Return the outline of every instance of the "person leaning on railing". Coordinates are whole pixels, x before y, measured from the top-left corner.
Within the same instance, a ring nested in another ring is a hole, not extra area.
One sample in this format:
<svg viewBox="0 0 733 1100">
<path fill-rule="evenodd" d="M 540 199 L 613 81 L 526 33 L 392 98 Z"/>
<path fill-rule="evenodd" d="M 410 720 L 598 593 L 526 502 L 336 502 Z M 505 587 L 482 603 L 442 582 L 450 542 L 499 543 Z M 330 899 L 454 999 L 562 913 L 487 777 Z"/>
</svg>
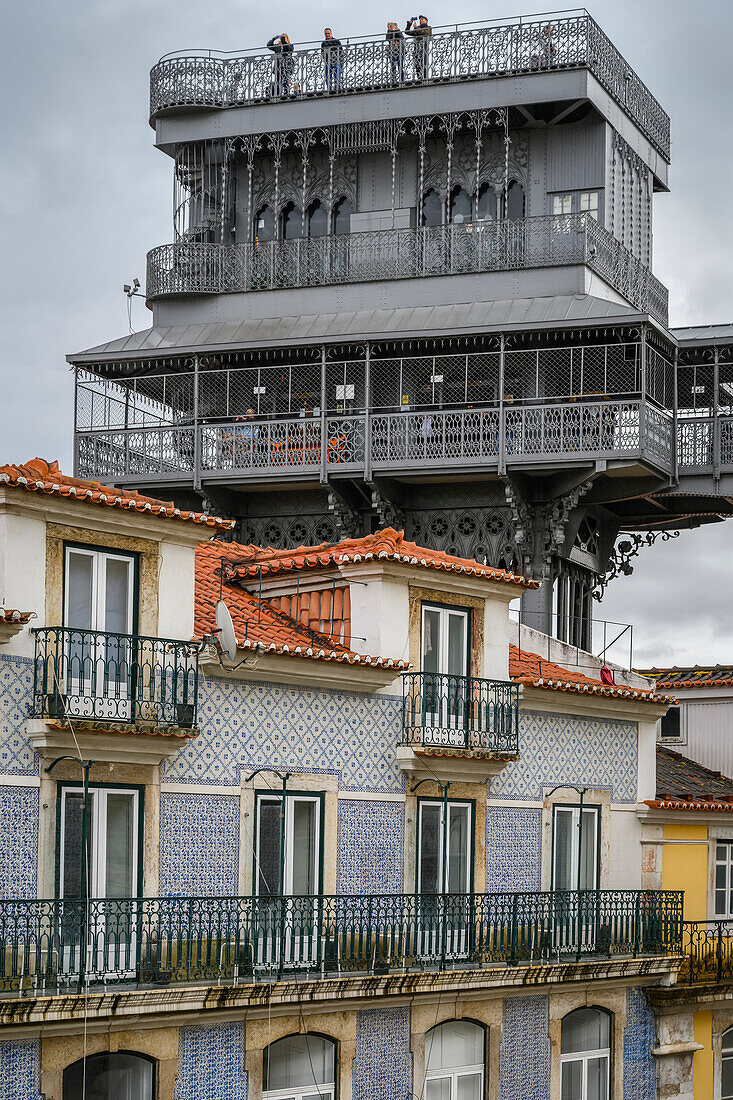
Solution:
<svg viewBox="0 0 733 1100">
<path fill-rule="evenodd" d="M 390 61 L 390 73 L 392 83 L 403 83 L 405 78 L 404 65 L 404 37 L 396 22 L 387 22 L 387 32 L 385 36 L 387 53 Z"/>
<path fill-rule="evenodd" d="M 429 38 L 432 34 L 432 29 L 425 14 L 418 17 L 413 17 L 408 20 L 405 30 L 406 34 L 415 39 L 414 46 L 414 59 L 415 79 L 419 81 L 425 80 L 428 74 L 429 54 Z"/>
<path fill-rule="evenodd" d="M 295 65 L 294 48 L 287 33 L 283 33 L 274 36 L 268 41 L 267 46 L 275 55 L 274 62 L 274 76 L 272 94 L 277 97 L 284 97 L 288 95 L 291 89 Z"/>
<path fill-rule="evenodd" d="M 553 29 L 551 25 L 547 24 L 542 27 L 538 35 L 535 46 L 535 50 L 530 59 L 530 67 L 535 70 L 551 68 L 556 64 L 557 52 L 557 48 L 553 40 Z"/>
<path fill-rule="evenodd" d="M 331 28 L 325 27 L 324 32 L 324 38 L 321 44 L 321 51 L 323 59 L 325 84 L 327 91 L 332 92 L 341 90 L 342 84 L 342 74 L 344 58 L 344 48 L 340 40 L 334 37 Z"/>
</svg>

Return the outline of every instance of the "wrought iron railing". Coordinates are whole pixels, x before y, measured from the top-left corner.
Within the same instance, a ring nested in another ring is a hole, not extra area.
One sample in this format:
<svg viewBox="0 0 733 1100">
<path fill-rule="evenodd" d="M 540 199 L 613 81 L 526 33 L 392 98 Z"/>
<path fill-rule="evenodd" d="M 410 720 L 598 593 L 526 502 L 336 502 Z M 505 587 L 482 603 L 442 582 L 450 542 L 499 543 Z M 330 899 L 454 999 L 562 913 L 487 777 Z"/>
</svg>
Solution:
<svg viewBox="0 0 733 1100">
<path fill-rule="evenodd" d="M 198 648 L 189 642 L 109 632 L 60 627 L 35 629 L 35 650 L 33 714 L 38 717 L 61 719 L 67 717 L 131 723 L 142 722 L 162 726 L 192 727 L 196 725 L 198 673 Z"/>
<path fill-rule="evenodd" d="M 197 431 L 190 425 L 76 433 L 76 472 L 81 477 L 107 478 L 113 481 L 180 481 L 195 473 L 256 481 L 266 474 L 299 477 L 325 471 L 334 474 L 404 471 L 425 468 L 470 469 L 529 464 L 546 460 L 572 463 L 594 458 L 643 458 L 671 473 L 674 454 L 673 417 L 643 400 L 600 399 L 461 409 L 427 408 L 420 412 L 364 413 L 352 416 L 281 418 L 199 425 Z"/>
<path fill-rule="evenodd" d="M 733 469 L 733 418 L 728 415 L 709 415 L 690 417 L 678 417 L 677 425 L 678 447 L 678 465 L 681 473 L 698 472 L 712 472 L 722 469 Z"/>
<path fill-rule="evenodd" d="M 359 40 L 344 40 L 343 52 L 339 58 L 325 59 L 318 45 L 299 47 L 290 55 L 277 57 L 267 51 L 222 54 L 213 50 L 165 56 L 150 72 L 150 119 L 166 109 L 192 107 L 234 107 L 270 101 L 344 94 L 374 90 L 554 70 L 588 68 L 603 87 L 626 112 L 664 158 L 670 160 L 670 121 L 665 111 L 592 18 L 583 11 L 490 25 L 436 29 L 428 43 L 405 38 L 396 54 L 388 49 L 384 36 Z"/>
<path fill-rule="evenodd" d="M 343 973 L 442 969 L 449 966 L 536 963 L 598 957 L 662 955 L 679 950 L 682 920 L 682 893 L 673 891 L 608 890 L 604 891 L 505 894 L 320 896 L 274 898 L 184 897 L 95 900 L 0 901 L 0 992 L 60 992 L 97 985 L 264 979 L 305 971 L 314 977 Z"/>
<path fill-rule="evenodd" d="M 151 299 L 180 294 L 211 294 L 241 292 L 572 265 L 586 265 L 635 306 L 666 325 L 668 317 L 668 294 L 663 284 L 589 213 L 582 213 L 415 228 L 374 230 L 350 234 L 231 245 L 208 244 L 186 241 L 160 246 L 147 253 L 147 298 Z"/>
<path fill-rule="evenodd" d="M 679 979 L 693 984 L 733 982 L 733 919 L 714 919 L 705 921 L 685 921 L 683 928 L 682 950 L 685 959 Z"/>
<path fill-rule="evenodd" d="M 503 753 L 518 753 L 519 687 L 516 683 L 455 675 L 422 672 L 403 674 L 403 700 L 401 742 L 408 745 L 445 750 L 453 749 Z"/>
</svg>

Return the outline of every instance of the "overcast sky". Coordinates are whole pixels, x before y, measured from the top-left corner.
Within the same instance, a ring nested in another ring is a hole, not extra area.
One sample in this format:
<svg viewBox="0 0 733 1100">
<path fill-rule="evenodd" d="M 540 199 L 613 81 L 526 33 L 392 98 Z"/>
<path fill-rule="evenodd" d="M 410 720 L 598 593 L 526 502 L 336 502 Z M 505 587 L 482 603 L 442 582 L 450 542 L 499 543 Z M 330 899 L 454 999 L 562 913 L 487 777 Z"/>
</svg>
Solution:
<svg viewBox="0 0 733 1100">
<path fill-rule="evenodd" d="M 144 274 L 146 250 L 172 239 L 170 160 L 154 150 L 147 118 L 149 69 L 162 53 L 205 46 L 229 50 L 263 44 L 274 33 L 286 29 L 294 41 L 319 38 L 326 23 L 340 36 L 382 32 L 388 17 L 404 21 L 414 10 L 380 0 L 360 5 L 276 0 L 258 4 L 228 0 L 77 0 L 24 0 L 4 7 L 0 64 L 1 127 L 0 192 L 2 227 L 0 358 L 4 387 L 1 463 L 42 455 L 71 471 L 73 388 L 63 355 L 127 333 L 127 312 L 121 284 Z M 729 207 L 733 163 L 730 84 L 733 61 L 733 0 L 599 0 L 590 11 L 671 115 L 673 143 L 671 193 L 655 199 L 655 272 L 669 288 L 672 325 L 733 321 L 733 222 Z M 733 661 L 733 527 L 718 525 L 643 552 L 633 577 L 612 585 L 598 615 L 635 624 L 635 655 L 637 662 Z M 433 25 L 523 14 L 484 2 L 464 1 L 424 8 Z M 134 329 L 148 328 L 150 315 L 142 302 L 133 302 Z"/>
</svg>

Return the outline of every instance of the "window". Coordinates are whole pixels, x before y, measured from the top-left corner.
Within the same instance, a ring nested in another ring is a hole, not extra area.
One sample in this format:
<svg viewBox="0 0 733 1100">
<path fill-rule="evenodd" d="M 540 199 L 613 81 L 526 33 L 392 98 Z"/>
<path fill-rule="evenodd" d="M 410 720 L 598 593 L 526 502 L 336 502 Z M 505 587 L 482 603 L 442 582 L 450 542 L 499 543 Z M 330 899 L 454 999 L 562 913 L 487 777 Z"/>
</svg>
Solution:
<svg viewBox="0 0 733 1100">
<path fill-rule="evenodd" d="M 472 221 L 472 201 L 471 197 L 465 189 L 459 186 L 454 188 L 451 193 L 450 204 L 450 222 L 457 224 L 468 223 Z"/>
<path fill-rule="evenodd" d="M 572 213 L 572 206 L 573 196 L 570 194 L 558 194 L 552 196 L 552 211 L 553 215 L 563 215 Z"/>
<path fill-rule="evenodd" d="M 468 655 L 469 612 L 463 609 L 424 604 L 422 610 L 421 672 L 437 675 L 467 676 Z"/>
<path fill-rule="evenodd" d="M 660 741 L 667 741 L 682 742 L 682 723 L 681 708 L 678 704 L 671 707 L 661 719 L 660 724 Z"/>
<path fill-rule="evenodd" d="M 436 191 L 431 188 L 423 195 L 422 214 L 421 224 L 424 226 L 437 226 L 443 224 L 443 204 L 440 197 Z"/>
<path fill-rule="evenodd" d="M 283 239 L 296 239 L 302 237 L 302 209 L 290 201 L 283 209 L 281 216 L 281 234 Z"/>
<path fill-rule="evenodd" d="M 487 221 L 492 222 L 496 220 L 497 216 L 497 197 L 495 192 L 489 183 L 484 183 L 479 190 L 477 208 L 477 216 L 479 221 Z"/>
<path fill-rule="evenodd" d="M 315 237 L 326 236 L 328 233 L 328 214 L 326 209 L 319 200 L 314 200 L 309 207 L 307 216 L 308 226 L 308 237 Z"/>
<path fill-rule="evenodd" d="M 285 851 L 281 856 L 282 821 L 281 817 L 282 795 L 258 793 L 256 806 L 255 891 L 259 896 L 267 897 L 312 895 L 319 893 L 321 876 L 320 853 L 320 834 L 321 796 L 286 794 L 284 831 Z M 285 880 L 281 882 L 281 870 Z"/>
<path fill-rule="evenodd" d="M 94 898 L 137 897 L 140 892 L 139 859 L 140 835 L 140 792 L 135 789 L 89 787 L 89 834 L 87 848 L 89 859 L 89 895 Z M 83 806 L 83 787 L 66 785 L 60 788 L 59 881 L 59 897 L 79 897 L 81 893 L 81 849 Z"/>
<path fill-rule="evenodd" d="M 505 217 L 509 220 L 517 220 L 525 217 L 525 194 L 522 186 L 517 180 L 513 180 L 509 183 L 506 195 L 506 204 Z"/>
<path fill-rule="evenodd" d="M 592 191 L 588 192 L 581 192 L 579 198 L 579 213 L 586 213 L 591 214 L 597 221 L 599 217 L 600 203 L 600 193 L 597 191 Z"/>
<path fill-rule="evenodd" d="M 345 235 L 350 233 L 351 223 L 352 206 L 347 197 L 343 196 L 335 203 L 333 210 L 333 222 L 332 231 L 334 235 Z"/>
<path fill-rule="evenodd" d="M 722 1039 L 721 1084 L 720 1100 L 733 1100 L 733 1027 L 724 1032 Z"/>
<path fill-rule="evenodd" d="M 442 801 L 421 799 L 418 805 L 418 889 L 421 894 L 437 894 L 441 893 L 462 894 L 470 893 L 472 889 L 473 805 L 469 802 L 447 801 L 447 824 L 443 817 L 444 805 Z"/>
<path fill-rule="evenodd" d="M 729 918 L 733 917 L 733 841 L 718 840 L 715 844 L 715 917 Z"/>
<path fill-rule="evenodd" d="M 134 556 L 69 546 L 65 550 L 64 601 L 64 626 L 84 630 L 132 633 L 134 624 L 134 597 L 135 561 Z"/>
<path fill-rule="evenodd" d="M 555 805 L 553 819 L 553 865 L 552 888 L 558 891 L 574 891 L 578 889 L 578 872 L 580 859 L 580 890 L 594 890 L 598 888 L 598 850 L 599 808 L 584 806 L 582 836 L 579 827 L 580 806 Z"/>
<path fill-rule="evenodd" d="M 336 1043 L 330 1039 L 314 1034 L 289 1036 L 273 1043 L 263 1051 L 263 1100 L 334 1100 L 336 1093 L 335 1079 L 336 1069 Z"/>
<path fill-rule="evenodd" d="M 114 1053 L 100 1053 L 80 1060 L 65 1068 L 63 1076 L 63 1100 L 77 1100 L 85 1094 L 87 1100 L 153 1100 L 154 1092 L 155 1062 L 145 1056 L 128 1052 L 119 1051 Z"/>
<path fill-rule="evenodd" d="M 607 1012 L 594 1008 L 581 1008 L 567 1015 L 561 1022 L 561 1100 L 608 1100 L 610 1077 L 610 1019 Z"/>
<path fill-rule="evenodd" d="M 588 213 L 598 221 L 600 216 L 601 192 L 597 190 L 591 191 L 576 191 L 561 193 L 556 193 L 549 196 L 552 214 L 558 216 L 563 215 Z"/>
<path fill-rule="evenodd" d="M 269 205 L 265 205 L 256 213 L 254 221 L 254 238 L 255 244 L 270 242 L 275 239 L 275 219 L 273 210 Z"/>
<path fill-rule="evenodd" d="M 425 1050 L 425 1100 L 483 1100 L 485 1069 L 485 1029 L 469 1020 L 447 1022 L 434 1028 L 426 1035 Z"/>
</svg>

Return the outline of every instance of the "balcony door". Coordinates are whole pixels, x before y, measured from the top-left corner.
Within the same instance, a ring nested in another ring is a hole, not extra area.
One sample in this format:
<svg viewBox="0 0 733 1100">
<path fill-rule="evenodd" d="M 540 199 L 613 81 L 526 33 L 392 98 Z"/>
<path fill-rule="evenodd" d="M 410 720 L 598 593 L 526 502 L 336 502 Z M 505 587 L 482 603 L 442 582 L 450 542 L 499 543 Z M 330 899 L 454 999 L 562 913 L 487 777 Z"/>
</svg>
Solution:
<svg viewBox="0 0 733 1100">
<path fill-rule="evenodd" d="M 418 809 L 417 881 L 419 923 L 419 954 L 424 957 L 463 958 L 469 949 L 472 881 L 473 823 L 473 803 L 448 800 L 446 807 L 441 800 L 419 800 Z"/>
<path fill-rule="evenodd" d="M 87 969 L 100 978 L 109 973 L 126 973 L 135 969 L 137 938 L 134 905 L 127 903 L 118 906 L 103 904 L 108 899 L 135 899 L 139 894 L 140 794 L 137 789 L 90 787 L 88 794 L 89 803 L 87 847 L 87 896 L 96 900 L 89 906 Z M 59 850 L 59 898 L 78 899 L 82 893 L 82 860 L 83 788 L 76 786 L 63 786 L 61 790 Z M 63 936 L 66 969 L 74 972 L 78 969 L 81 928 L 81 911 L 79 905 L 67 905 L 62 908 Z"/>
<path fill-rule="evenodd" d="M 66 711 L 74 716 L 129 720 L 131 713 L 132 678 L 134 667 L 131 637 L 134 627 L 135 560 L 133 556 L 66 545 L 64 569 L 64 685 L 57 685 L 66 696 Z"/>
<path fill-rule="evenodd" d="M 597 939 L 597 892 L 599 881 L 599 834 L 600 814 L 598 806 L 583 806 L 582 831 L 580 827 L 580 806 L 555 805 L 553 818 L 553 854 L 552 877 L 553 891 L 558 892 L 558 897 L 553 900 L 556 947 L 571 950 L 591 950 Z M 578 896 L 578 883 L 582 892 Z"/>
<path fill-rule="evenodd" d="M 259 966 L 266 968 L 276 966 L 282 951 L 284 966 L 295 968 L 314 965 L 318 948 L 318 918 L 321 875 L 321 796 L 293 794 L 285 797 L 284 852 L 281 848 L 283 796 L 266 793 L 258 795 L 256 810 L 255 861 L 255 892 L 258 899 L 256 920 L 257 934 L 256 956 Z"/>
<path fill-rule="evenodd" d="M 469 698 L 467 677 L 468 663 L 469 611 L 459 608 L 422 604 L 421 656 L 423 679 L 423 706 L 426 743 L 462 747 L 467 743 Z"/>
</svg>

